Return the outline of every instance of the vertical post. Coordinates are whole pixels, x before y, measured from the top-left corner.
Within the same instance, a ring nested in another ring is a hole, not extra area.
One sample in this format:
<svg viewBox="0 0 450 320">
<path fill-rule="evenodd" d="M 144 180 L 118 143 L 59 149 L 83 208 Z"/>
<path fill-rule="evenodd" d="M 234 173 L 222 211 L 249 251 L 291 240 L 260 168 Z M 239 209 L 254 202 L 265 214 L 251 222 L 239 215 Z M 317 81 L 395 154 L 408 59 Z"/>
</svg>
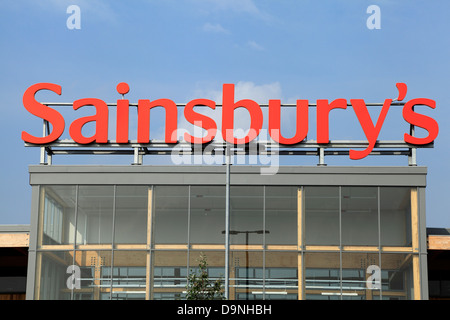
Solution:
<svg viewBox="0 0 450 320">
<path fill-rule="evenodd" d="M 153 285 L 152 256 L 152 219 L 153 213 L 152 215 L 153 203 L 153 187 L 151 186 L 148 190 L 148 210 L 147 215 L 148 213 L 147 220 L 147 258 L 146 265 L 147 263 L 146 272 L 146 300 L 152 300 L 153 292 L 153 288 L 150 287 Z"/>
<path fill-rule="evenodd" d="M 139 162 L 139 149 L 140 148 L 136 147 L 134 149 L 134 160 L 133 165 L 137 165 L 141 164 Z"/>
<path fill-rule="evenodd" d="M 52 154 L 50 150 L 51 149 L 45 151 L 49 151 L 47 153 L 47 163 L 48 165 L 52 165 Z"/>
<path fill-rule="evenodd" d="M 267 230 L 266 227 L 266 186 L 263 186 L 263 259 L 262 270 L 263 268 L 262 275 L 263 280 L 262 291 L 263 292 L 262 299 L 265 300 L 266 298 L 266 270 L 266 239 L 265 235 Z"/>
<path fill-rule="evenodd" d="M 45 151 L 46 153 L 45 147 L 41 147 L 40 150 L 40 164 L 43 165 L 47 164 L 45 160 Z M 46 120 L 43 120 L 43 137 L 47 136 L 46 135 Z"/>
<path fill-rule="evenodd" d="M 230 146 L 227 144 L 225 148 L 226 175 L 226 202 L 225 219 L 226 217 L 225 226 L 225 297 L 228 301 L 229 297 L 229 250 L 230 242 L 229 244 L 230 236 L 229 230 L 230 216 L 230 158 Z"/>
<path fill-rule="evenodd" d="M 39 186 L 39 198 L 38 221 L 38 225 L 37 230 L 39 230 L 37 237 L 37 242 L 34 249 L 35 249 L 43 245 L 44 220 L 45 198 L 45 194 L 46 190 L 43 186 Z M 35 254 L 36 260 L 35 280 L 34 289 L 34 293 L 33 298 L 36 300 L 40 300 L 41 296 L 41 282 L 43 269 L 42 266 L 42 252 L 40 252 Z"/>
<path fill-rule="evenodd" d="M 297 232 L 298 266 L 298 300 L 303 300 L 304 298 L 303 263 L 303 240 L 302 242 L 303 236 L 303 206 L 302 195 L 303 191 L 302 187 L 299 187 L 297 193 Z"/>
<path fill-rule="evenodd" d="M 111 249 L 112 247 L 111 254 L 111 264 L 110 285 L 110 300 L 112 300 L 113 296 L 114 284 L 113 286 L 114 280 L 114 276 L 113 278 L 114 272 L 114 261 L 115 241 L 115 231 L 116 203 L 116 199 L 117 185 L 114 185 L 113 190 L 113 208 L 112 229 L 112 244 Z"/>
<path fill-rule="evenodd" d="M 378 209 L 377 208 L 378 222 L 378 265 L 380 269 L 380 273 L 381 271 L 382 264 L 381 245 L 381 190 L 379 186 L 377 188 L 377 195 L 378 201 L 377 205 Z M 381 284 L 381 278 L 380 280 L 379 295 L 379 299 L 382 300 L 383 296 L 383 292 Z M 367 290 L 368 294 L 369 292 L 371 297 L 370 299 L 373 300 L 373 294 L 371 290 Z"/>
<path fill-rule="evenodd" d="M 318 151 L 319 151 L 319 162 L 318 166 L 326 166 L 324 158 L 325 154 L 324 156 L 324 148 L 322 147 L 320 147 Z"/>
<path fill-rule="evenodd" d="M 414 300 L 420 300 L 421 298 L 420 259 L 419 258 L 420 251 L 419 248 L 419 229 L 418 206 L 418 192 L 417 188 L 411 188 L 411 220 L 412 234 L 413 266 L 413 274 Z"/>
<path fill-rule="evenodd" d="M 416 160 L 417 149 L 413 147 L 414 148 L 410 148 L 409 162 L 409 166 L 417 166 L 417 158 Z M 414 137 L 415 133 L 415 126 L 411 124 L 410 127 L 410 135 Z M 413 109 L 414 111 L 414 106 Z"/>
</svg>

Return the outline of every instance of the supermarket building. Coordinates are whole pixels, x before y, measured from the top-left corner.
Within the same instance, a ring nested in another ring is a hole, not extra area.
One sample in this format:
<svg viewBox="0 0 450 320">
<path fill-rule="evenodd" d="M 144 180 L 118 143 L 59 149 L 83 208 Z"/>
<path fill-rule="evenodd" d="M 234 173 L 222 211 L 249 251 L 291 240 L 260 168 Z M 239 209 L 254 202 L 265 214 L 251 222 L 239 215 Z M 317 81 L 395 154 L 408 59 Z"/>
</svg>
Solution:
<svg viewBox="0 0 450 320">
<path fill-rule="evenodd" d="M 330 141 L 323 143 L 307 140 L 286 147 L 272 142 L 211 142 L 210 154 L 222 150 L 223 165 L 143 165 L 143 156 L 173 154 L 174 146 L 166 141 L 81 143 L 75 139 L 48 141 L 40 144 L 25 141 L 26 146 L 41 148 L 41 164 L 29 166 L 32 201 L 26 294 L 26 299 L 79 299 L 83 300 L 132 299 L 185 299 L 188 274 L 197 268 L 200 254 L 206 254 L 210 279 L 222 279 L 226 298 L 233 300 L 264 299 L 289 299 L 293 300 L 326 299 L 378 300 L 383 299 L 419 300 L 430 298 L 428 272 L 429 238 L 427 234 L 425 197 L 427 169 L 416 164 L 417 145 L 404 141 L 375 141 L 369 151 L 370 155 L 408 156 L 408 166 L 326 166 L 325 156 L 348 154 L 358 147 L 367 150 L 372 142 Z M 278 166 L 275 174 L 262 174 L 262 165 L 231 165 L 233 157 L 240 153 L 249 157 L 252 144 L 256 144 L 256 155 L 271 153 L 278 156 L 313 155 L 318 157 L 318 166 Z M 52 159 L 56 154 L 128 154 L 133 156 L 133 165 L 52 165 Z M 44 137 L 51 137 L 48 121 L 44 119 Z M 194 146 L 187 144 L 182 152 L 194 152 Z M 432 147 L 431 140 L 418 147 Z M 414 127 L 411 123 L 410 137 L 414 137 Z M 117 139 L 125 137 L 117 130 Z M 117 101 L 117 113 L 122 102 Z M 98 101 L 83 101 L 95 105 Z"/>
</svg>

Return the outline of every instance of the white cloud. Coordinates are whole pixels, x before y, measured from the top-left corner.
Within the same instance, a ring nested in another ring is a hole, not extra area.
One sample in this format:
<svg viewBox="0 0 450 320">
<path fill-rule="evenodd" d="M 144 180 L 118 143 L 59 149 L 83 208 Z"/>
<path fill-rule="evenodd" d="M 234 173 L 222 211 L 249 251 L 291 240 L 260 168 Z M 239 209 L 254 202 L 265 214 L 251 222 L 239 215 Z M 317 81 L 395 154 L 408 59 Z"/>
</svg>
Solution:
<svg viewBox="0 0 450 320">
<path fill-rule="evenodd" d="M 270 99 L 281 99 L 282 94 L 281 85 L 277 82 L 259 85 L 256 84 L 250 81 L 241 81 L 235 84 L 235 102 L 236 102 L 242 99 L 250 99 L 260 104 L 268 104 Z M 250 118 L 248 112 L 242 108 L 235 109 L 235 119 L 234 126 L 236 133 L 237 131 L 236 137 L 241 137 L 245 136 L 250 124 Z M 195 94 L 189 99 L 202 98 L 213 100 L 218 104 L 222 104 L 222 88 L 218 89 L 196 90 Z M 216 122 L 218 129 L 216 137 L 216 141 L 221 141 L 221 122 L 222 116 L 220 107 L 216 107 L 214 111 L 208 108 L 201 108 L 197 111 L 211 118 Z M 186 121 L 182 115 L 180 115 L 180 121 L 178 125 L 179 129 L 179 136 L 186 131 L 193 133 L 194 131 L 194 126 Z M 267 108 L 262 108 L 265 120 L 267 120 Z M 195 135 L 199 137 L 198 130 L 197 130 Z"/>
<path fill-rule="evenodd" d="M 215 24 L 207 23 L 203 25 L 203 31 L 208 32 L 215 33 L 219 33 L 230 34 L 229 30 L 228 30 L 224 28 L 219 24 Z"/>
<path fill-rule="evenodd" d="M 231 10 L 237 12 L 242 12 L 254 14 L 260 14 L 260 10 L 258 9 L 253 1 L 254 0 L 225 0 L 227 1 L 219 0 L 208 0 L 207 3 L 211 4 L 215 9 L 220 10 Z"/>
<path fill-rule="evenodd" d="M 275 82 L 267 84 L 258 85 L 251 81 L 240 81 L 235 84 L 235 100 L 237 101 L 241 99 L 251 99 L 261 104 L 267 104 L 270 99 L 281 99 L 282 91 L 281 86 L 279 82 Z M 200 89 L 195 91 L 193 98 L 205 98 L 210 99 L 218 103 L 222 103 L 222 88 L 218 89 L 205 89 L 207 90 Z"/>
<path fill-rule="evenodd" d="M 211 13 L 212 12 L 229 11 L 237 13 L 241 13 L 248 14 L 263 20 L 268 20 L 271 18 L 270 15 L 262 11 L 258 8 L 253 0 L 192 0 L 203 12 Z"/>
<path fill-rule="evenodd" d="M 238 82 L 235 87 L 235 95 L 236 99 L 251 99 L 261 104 L 266 104 L 271 99 L 281 98 L 281 85 L 277 82 L 271 83 L 269 84 L 257 85 L 252 82 Z"/>
<path fill-rule="evenodd" d="M 246 44 L 251 48 L 256 50 L 263 51 L 264 49 L 264 47 L 263 47 L 254 41 L 250 41 Z"/>
</svg>

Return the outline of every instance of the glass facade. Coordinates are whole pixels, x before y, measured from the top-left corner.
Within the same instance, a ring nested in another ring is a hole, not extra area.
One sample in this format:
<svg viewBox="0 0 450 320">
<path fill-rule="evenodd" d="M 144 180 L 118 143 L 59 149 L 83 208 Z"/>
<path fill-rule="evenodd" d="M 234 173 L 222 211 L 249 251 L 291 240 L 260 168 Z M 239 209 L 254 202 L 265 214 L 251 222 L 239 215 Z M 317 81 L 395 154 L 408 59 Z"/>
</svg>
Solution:
<svg viewBox="0 0 450 320">
<path fill-rule="evenodd" d="M 232 185 L 230 191 L 230 247 L 225 249 L 225 186 L 204 184 L 168 185 L 149 184 L 145 185 L 47 185 L 39 185 L 39 200 L 34 288 L 34 299 L 132 300 L 137 299 L 184 299 L 186 295 L 187 275 L 197 269 L 200 254 L 206 254 L 209 278 L 224 281 L 227 268 L 229 273 L 229 299 L 245 300 L 262 299 L 344 299 L 367 300 L 390 299 L 414 299 L 420 287 L 421 270 L 417 245 L 420 230 L 416 222 L 418 213 L 417 188 L 384 186 Z"/>
</svg>

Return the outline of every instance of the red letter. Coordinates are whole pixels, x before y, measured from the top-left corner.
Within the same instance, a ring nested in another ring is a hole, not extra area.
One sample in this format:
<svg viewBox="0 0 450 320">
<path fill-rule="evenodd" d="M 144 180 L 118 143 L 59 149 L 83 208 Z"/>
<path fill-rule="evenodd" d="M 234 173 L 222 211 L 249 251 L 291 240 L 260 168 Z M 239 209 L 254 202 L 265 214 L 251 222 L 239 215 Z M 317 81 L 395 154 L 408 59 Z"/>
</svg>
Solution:
<svg viewBox="0 0 450 320">
<path fill-rule="evenodd" d="M 65 123 L 64 119 L 61 114 L 57 111 L 36 101 L 35 98 L 35 94 L 40 90 L 49 90 L 61 95 L 62 88 L 58 85 L 50 83 L 39 83 L 29 87 L 25 92 L 23 98 L 23 105 L 30 113 L 51 123 L 53 129 L 51 133 L 44 137 L 36 137 L 31 135 L 24 131 L 22 131 L 22 139 L 26 142 L 37 144 L 45 144 L 50 143 L 58 139 L 64 131 Z"/>
<path fill-rule="evenodd" d="M 439 130 L 438 123 L 433 119 L 427 116 L 416 113 L 413 109 L 414 105 L 425 105 L 430 107 L 434 109 L 436 107 L 436 103 L 434 100 L 422 98 L 418 98 L 409 101 L 405 104 L 402 112 L 405 120 L 411 124 L 419 127 L 423 128 L 428 131 L 428 136 L 424 138 L 417 138 L 405 133 L 404 138 L 405 142 L 412 144 L 421 145 L 428 144 L 432 142 L 436 139 Z"/>
<path fill-rule="evenodd" d="M 129 139 L 128 135 L 129 133 L 129 101 L 125 99 L 120 99 L 122 100 L 117 100 L 117 113 L 116 118 L 117 116 L 116 125 L 116 143 L 128 143 Z M 129 92 L 129 87 L 127 83 L 119 83 L 116 88 L 119 94 L 123 96 Z"/>
<path fill-rule="evenodd" d="M 117 100 L 117 110 L 116 133 L 116 143 L 128 143 L 129 139 L 128 135 L 129 133 L 129 102 L 126 98 L 121 100 Z"/>
<path fill-rule="evenodd" d="M 224 84 L 223 87 L 222 121 L 222 135 L 225 141 L 235 144 L 244 144 L 248 143 L 258 136 L 263 124 L 263 114 L 259 104 L 252 100 L 246 99 L 234 102 L 234 84 Z M 233 134 L 234 126 L 234 110 L 240 107 L 245 107 L 250 114 L 251 123 L 249 132 L 247 136 L 243 138 L 235 139 Z"/>
<path fill-rule="evenodd" d="M 177 107 L 175 103 L 171 100 L 167 99 L 159 99 L 151 102 L 148 100 L 138 100 L 138 143 L 149 143 L 150 139 L 150 110 L 154 107 L 161 106 L 165 108 L 166 114 L 166 119 L 165 142 L 168 143 L 177 143 L 177 139 L 176 135 L 177 131 Z"/>
<path fill-rule="evenodd" d="M 211 109 L 215 109 L 216 106 L 214 101 L 206 99 L 197 99 L 191 101 L 187 103 L 184 109 L 184 114 L 187 121 L 195 125 L 200 124 L 203 129 L 207 130 L 207 136 L 202 138 L 194 137 L 187 133 L 184 134 L 184 138 L 186 142 L 193 143 L 207 143 L 213 140 L 216 134 L 217 130 L 217 126 L 214 120 L 207 116 L 198 113 L 193 110 L 194 106 L 201 105 L 207 106 L 211 108 Z"/>
<path fill-rule="evenodd" d="M 360 99 L 350 99 L 351 103 L 369 143 L 369 145 L 364 151 L 349 150 L 350 159 L 356 160 L 361 159 L 367 156 L 373 150 L 383 124 L 390 107 L 392 100 L 387 98 L 384 103 L 375 127 L 374 126 L 364 100 Z"/>
<path fill-rule="evenodd" d="M 107 104 L 103 101 L 99 99 L 89 98 L 85 99 L 81 99 L 74 101 L 73 105 L 73 109 L 76 110 L 84 106 L 90 105 L 95 106 L 96 110 L 96 115 L 92 116 L 84 117 L 74 120 L 70 126 L 69 131 L 70 135 L 75 142 L 82 144 L 86 144 L 94 142 L 101 143 L 108 143 L 108 108 Z M 82 135 L 82 127 L 86 124 L 92 121 L 96 121 L 96 133 L 92 136 L 87 138 Z"/>
<path fill-rule="evenodd" d="M 327 100 L 317 100 L 317 143 L 322 144 L 327 144 L 329 141 L 329 112 L 333 109 L 338 108 L 347 109 L 347 103 L 345 99 L 336 99 L 329 104 Z"/>
<path fill-rule="evenodd" d="M 280 100 L 269 100 L 269 133 L 272 138 L 277 142 L 281 144 L 295 144 L 300 142 L 306 138 L 308 131 L 308 100 L 297 100 L 296 115 L 296 133 L 294 137 L 290 138 L 286 138 L 282 137 L 281 132 L 281 104 Z"/>
</svg>

